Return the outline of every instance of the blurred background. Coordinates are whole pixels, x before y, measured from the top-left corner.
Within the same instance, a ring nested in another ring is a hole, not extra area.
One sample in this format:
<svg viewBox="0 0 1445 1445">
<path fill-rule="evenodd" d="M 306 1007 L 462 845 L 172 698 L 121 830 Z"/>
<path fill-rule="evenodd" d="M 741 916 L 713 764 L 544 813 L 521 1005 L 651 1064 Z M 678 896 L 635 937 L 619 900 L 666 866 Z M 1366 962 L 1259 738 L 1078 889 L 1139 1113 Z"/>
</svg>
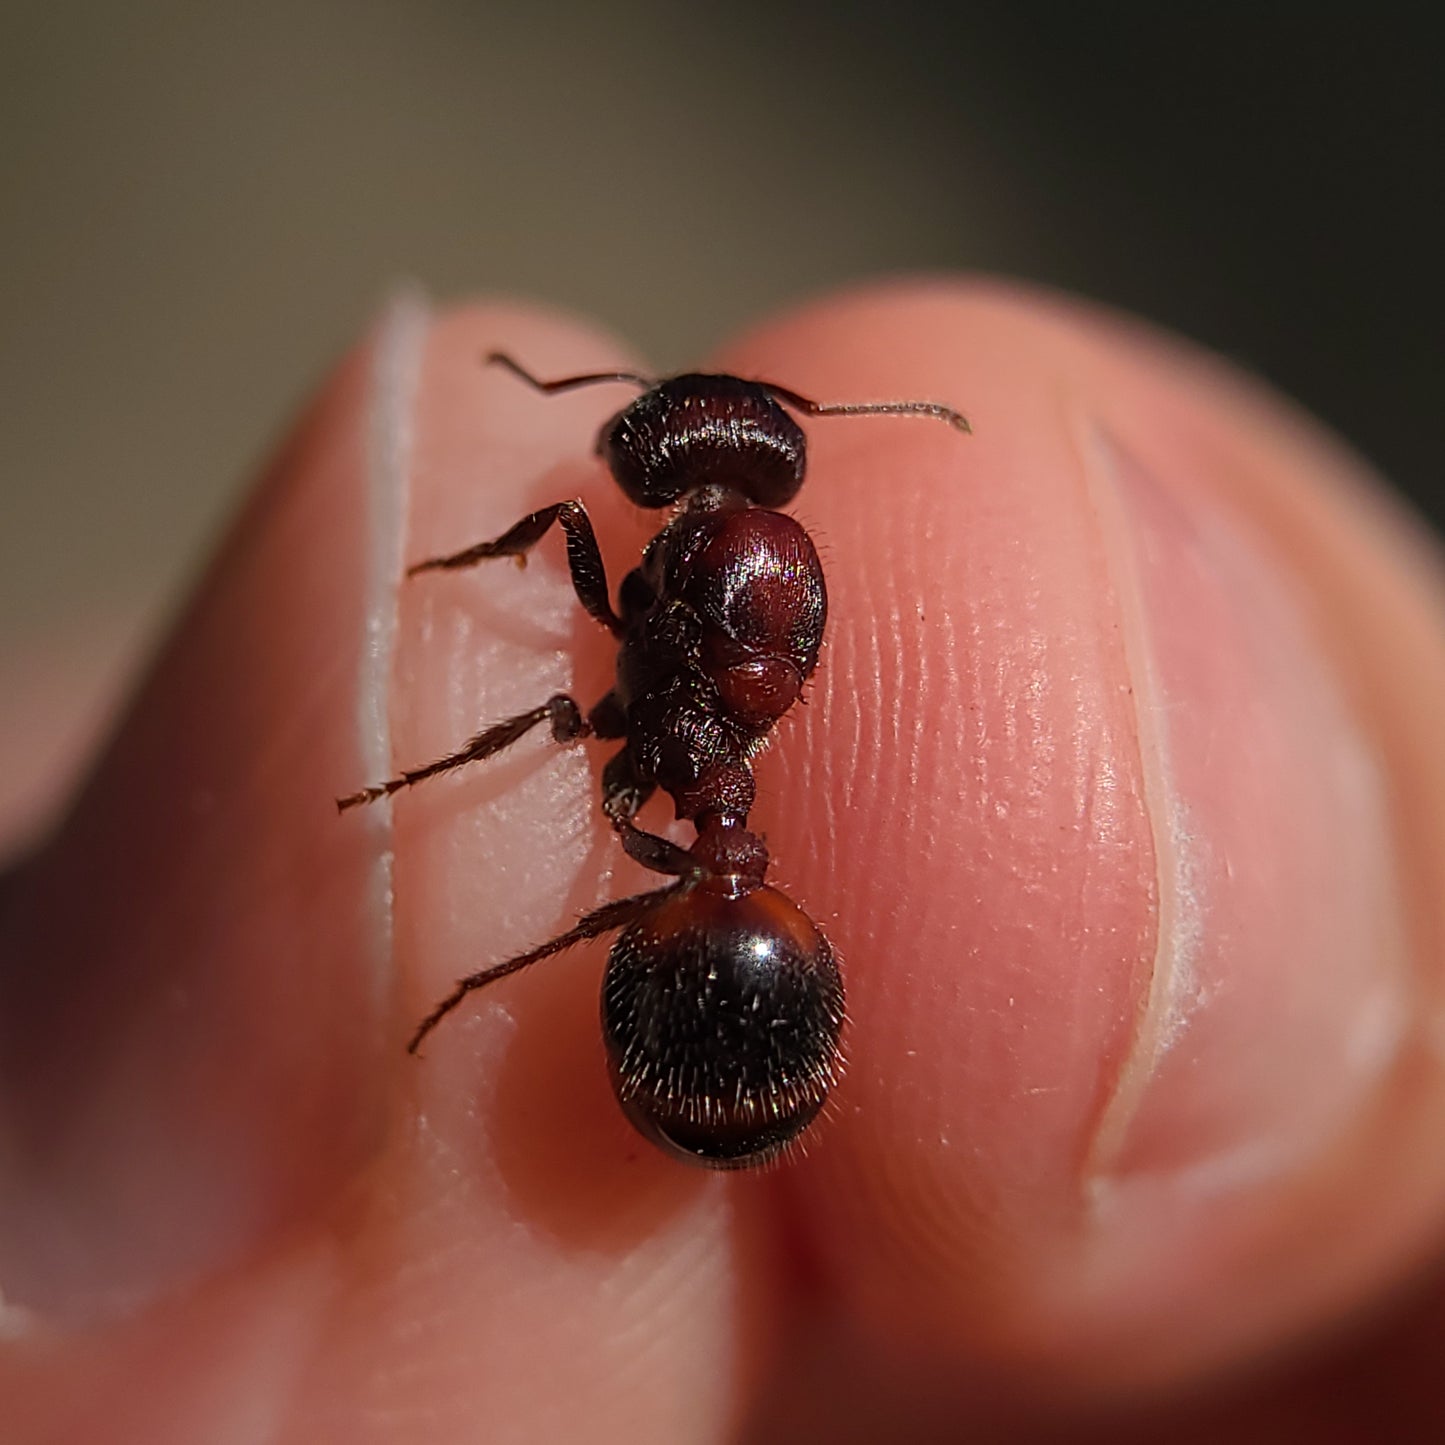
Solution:
<svg viewBox="0 0 1445 1445">
<path fill-rule="evenodd" d="M 403 278 L 444 297 L 478 291 L 522 292 L 592 314 L 634 341 L 661 368 L 685 366 L 737 325 L 781 303 L 863 275 L 916 268 L 992 270 L 1063 286 L 1182 330 L 1262 373 L 1332 423 L 1438 521 L 1445 515 L 1442 481 L 1442 88 L 1434 6 L 1025 6 L 998 3 L 679 6 L 658 0 L 543 6 L 458 0 L 255 0 L 248 5 L 0 1 L 0 498 L 0 742 L 36 764 L 0 781 L 0 814 L 23 818 L 54 772 L 86 746 L 269 446 L 319 375 Z"/>
</svg>

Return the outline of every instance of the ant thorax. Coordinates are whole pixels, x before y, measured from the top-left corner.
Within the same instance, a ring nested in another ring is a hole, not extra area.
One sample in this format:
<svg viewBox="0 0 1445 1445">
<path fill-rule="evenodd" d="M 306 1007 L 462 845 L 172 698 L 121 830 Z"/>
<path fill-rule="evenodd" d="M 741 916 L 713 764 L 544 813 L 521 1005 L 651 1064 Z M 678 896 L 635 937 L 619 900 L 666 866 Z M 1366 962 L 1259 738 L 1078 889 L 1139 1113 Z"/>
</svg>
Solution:
<svg viewBox="0 0 1445 1445">
<path fill-rule="evenodd" d="M 642 782 L 659 787 L 673 798 L 677 817 L 695 819 L 720 811 L 745 819 L 753 797 L 748 761 L 772 727 L 791 708 L 816 666 L 826 619 L 826 588 L 816 550 L 802 526 L 784 514 L 751 506 L 739 492 L 714 486 L 697 493 L 650 544 L 641 566 L 626 578 L 621 593 L 624 634 L 619 653 L 615 694 L 626 714 L 628 742 Z"/>
</svg>

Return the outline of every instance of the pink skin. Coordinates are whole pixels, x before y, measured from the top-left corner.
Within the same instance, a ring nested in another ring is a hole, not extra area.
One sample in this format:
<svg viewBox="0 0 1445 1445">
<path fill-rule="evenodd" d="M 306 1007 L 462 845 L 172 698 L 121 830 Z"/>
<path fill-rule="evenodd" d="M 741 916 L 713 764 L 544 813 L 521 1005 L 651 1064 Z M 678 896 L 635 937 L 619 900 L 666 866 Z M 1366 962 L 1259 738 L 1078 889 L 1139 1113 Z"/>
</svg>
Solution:
<svg viewBox="0 0 1445 1445">
<path fill-rule="evenodd" d="M 401 565 L 497 534 L 534 506 L 576 494 L 594 515 L 615 584 L 659 519 L 628 508 L 589 453 L 596 427 L 632 394 L 615 387 L 544 400 L 476 360 L 500 346 L 545 376 L 629 363 L 617 346 L 568 320 L 512 306 L 431 315 L 400 306 L 334 380 L 248 512 L 55 847 L 17 882 L 3 924 L 0 1139 L 0 1381 L 11 1441 L 417 1441 L 486 1439 L 689 1440 L 951 1436 L 979 1420 L 1172 1387 L 1282 1351 L 1376 1300 L 1440 1244 L 1444 1198 L 1440 867 L 1445 854 L 1445 612 L 1436 562 L 1325 438 L 1217 366 L 1109 318 L 1016 291 L 935 283 L 856 291 L 754 332 L 713 361 L 832 400 L 933 397 L 968 412 L 973 438 L 916 419 L 812 422 L 810 476 L 794 510 L 817 538 L 831 585 L 830 636 L 815 684 L 760 762 L 757 812 L 781 885 L 829 932 L 850 987 L 849 1073 L 801 1158 L 759 1177 L 711 1177 L 668 1161 L 632 1134 L 610 1096 L 595 1016 L 601 946 L 549 962 L 470 1001 L 410 1060 L 402 1044 L 451 979 L 556 932 L 581 910 L 652 882 L 622 857 L 595 808 L 601 749 L 527 740 L 503 758 L 338 820 L 328 799 L 453 747 L 481 725 L 570 687 L 588 704 L 606 689 L 613 648 L 572 598 L 557 538 L 524 571 L 502 563 L 400 583 Z M 1268 1405 L 1298 1424 L 1308 1385 Z"/>
</svg>

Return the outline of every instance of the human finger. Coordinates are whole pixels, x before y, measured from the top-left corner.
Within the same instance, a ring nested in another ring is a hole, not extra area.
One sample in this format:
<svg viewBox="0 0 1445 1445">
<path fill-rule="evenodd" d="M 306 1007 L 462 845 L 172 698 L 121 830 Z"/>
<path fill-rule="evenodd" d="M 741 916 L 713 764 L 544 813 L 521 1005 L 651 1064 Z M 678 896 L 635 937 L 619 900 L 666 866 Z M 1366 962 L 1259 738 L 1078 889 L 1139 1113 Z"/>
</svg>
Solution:
<svg viewBox="0 0 1445 1445">
<path fill-rule="evenodd" d="M 976 428 L 969 441 L 920 424 L 838 421 L 813 427 L 812 479 L 797 508 L 822 541 L 831 586 L 831 644 L 800 726 L 779 739 L 758 813 L 788 884 L 827 924 L 848 963 L 851 1064 L 834 1123 L 787 1181 L 828 1324 L 884 1371 L 930 1351 L 942 1377 L 1120 1383 L 1183 1378 L 1287 1344 L 1371 1299 L 1436 1245 L 1441 1217 L 1439 1010 L 1445 773 L 1436 743 L 1445 716 L 1445 646 L 1438 565 L 1347 456 L 1295 413 L 1216 363 L 1084 308 L 1005 288 L 939 284 L 867 290 L 763 327 L 723 353 L 723 364 L 833 398 L 926 396 L 963 407 Z M 823 1352 L 828 1379 L 866 1379 Z M 829 1393 L 845 1417 L 858 1406 L 846 1388 Z"/>
</svg>

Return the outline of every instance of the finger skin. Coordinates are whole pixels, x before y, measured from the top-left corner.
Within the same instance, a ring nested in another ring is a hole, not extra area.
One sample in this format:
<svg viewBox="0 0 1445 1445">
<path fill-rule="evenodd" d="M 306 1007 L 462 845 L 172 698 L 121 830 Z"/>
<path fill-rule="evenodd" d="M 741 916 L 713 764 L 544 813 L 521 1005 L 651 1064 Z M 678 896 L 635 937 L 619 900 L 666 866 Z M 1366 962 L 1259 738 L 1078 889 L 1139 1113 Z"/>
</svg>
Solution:
<svg viewBox="0 0 1445 1445">
<path fill-rule="evenodd" d="M 1401 556 L 1402 530 L 1352 487 L 1329 448 L 1208 365 L 1067 308 L 1023 311 L 1010 293 L 900 290 L 821 308 L 730 349 L 725 362 L 835 395 L 926 394 L 964 405 L 977 431 L 967 449 L 921 430 L 857 439 L 815 429 L 813 480 L 798 509 L 823 538 L 835 584 L 831 654 L 801 728 L 781 741 L 764 827 L 804 901 L 830 900 L 849 971 L 855 1060 L 836 1129 L 792 1180 L 821 1268 L 857 1314 L 890 1331 L 914 1322 L 980 1350 L 1144 1376 L 1216 1361 L 1279 1338 L 1350 1300 L 1382 1271 L 1415 1259 L 1439 1226 L 1439 1152 L 1420 1147 L 1438 1127 L 1438 898 L 1425 879 L 1438 866 L 1442 657 L 1438 574 Z M 849 837 L 848 819 L 866 819 L 867 848 Z"/>
<path fill-rule="evenodd" d="M 300 1409 L 323 1416 L 337 1392 L 357 1393 L 359 1414 L 393 1422 L 408 1411 L 417 1439 L 466 1438 L 479 1418 L 510 1423 L 511 1437 L 709 1439 L 725 1436 L 762 1329 L 762 1248 L 744 1243 L 754 1229 L 726 1181 L 677 1168 L 635 1137 L 617 1112 L 601 1062 L 597 1004 L 601 950 L 591 948 L 490 990 L 446 1022 L 404 1071 L 400 1104 L 407 1117 L 384 1164 L 389 1186 L 365 1225 L 361 1310 L 349 1310 Z M 560 750 L 541 731 L 489 766 L 401 794 L 395 804 L 394 944 L 402 1004 L 394 1035 L 397 1050 L 454 979 L 549 936 L 599 901 L 652 884 L 637 868 L 626 873 L 598 823 L 596 763 L 587 748 Z M 618 387 L 544 399 L 478 359 L 491 348 L 510 352 L 544 376 L 614 368 L 630 358 L 572 325 L 518 310 L 491 308 L 439 317 L 427 340 L 416 410 L 405 557 L 408 565 L 500 534 L 530 511 L 569 496 L 584 500 L 609 556 L 635 554 L 647 523 L 628 517 L 590 451 L 599 424 L 633 393 Z M 558 537 L 523 570 L 505 561 L 472 571 L 422 575 L 403 585 L 390 702 L 396 763 L 431 760 L 486 725 L 572 688 L 587 706 L 604 692 L 613 650 L 605 633 L 576 605 Z M 338 793 L 362 780 L 335 779 Z"/>
<path fill-rule="evenodd" d="M 537 313 L 498 309 L 423 324 L 406 426 L 389 426 L 396 327 L 388 326 L 346 373 L 344 408 L 323 407 L 303 431 L 307 471 L 278 470 L 283 509 L 330 533 L 337 517 L 314 501 L 314 475 L 350 479 L 348 523 L 389 517 L 391 609 L 368 613 L 366 579 L 376 562 L 375 538 L 352 542 L 351 631 L 335 659 L 272 699 L 281 715 L 232 740 L 227 768 L 284 796 L 283 816 L 328 830 L 312 861 L 355 856 L 365 864 L 351 884 L 355 908 L 388 903 L 371 927 L 388 952 L 380 977 L 368 949 L 351 948 L 350 985 L 333 1020 L 362 1050 L 344 1082 L 356 1101 L 385 1094 L 370 1149 L 316 1198 L 314 1179 L 327 1176 L 328 1119 L 300 1107 L 264 1043 L 227 1097 L 240 1099 L 248 1076 L 263 1084 L 245 1134 L 270 1136 L 273 1153 L 254 1185 L 278 1213 L 261 1228 L 179 1261 L 118 1259 L 135 1293 L 120 1309 L 71 1294 L 34 1270 L 10 1296 L 0 1386 L 15 1439 L 193 1440 L 199 1439 L 426 1440 L 484 1438 L 723 1438 L 747 1393 L 749 1363 L 766 1339 L 768 1238 L 722 1181 L 675 1168 L 634 1136 L 617 1114 L 603 1075 L 585 1067 L 597 1037 L 595 972 L 539 974 L 540 1001 L 461 1019 L 424 1061 L 406 1057 L 405 1039 L 443 981 L 503 944 L 506 928 L 541 935 L 602 879 L 579 882 L 577 848 L 558 847 L 549 796 L 527 798 L 529 773 L 590 829 L 594 805 L 587 759 L 545 746 L 447 788 L 417 790 L 415 815 L 378 809 L 338 819 L 332 801 L 447 733 L 446 695 L 493 661 L 476 696 L 457 698 L 455 716 L 488 715 L 532 671 L 566 682 L 571 596 L 554 563 L 501 572 L 503 611 L 476 585 L 446 593 L 402 586 L 404 533 L 421 532 L 433 507 L 453 537 L 475 525 L 478 498 L 513 522 L 561 465 L 585 472 L 590 421 L 558 409 L 488 405 L 479 338 L 556 366 L 616 364 L 618 352 L 584 329 Z M 142 763 L 101 780 L 109 791 L 144 792 L 197 733 L 192 718 L 229 702 L 228 637 L 198 657 L 192 618 L 167 653 L 128 727 L 150 738 Z M 263 602 L 278 566 L 264 526 L 232 541 L 205 605 L 260 650 L 268 638 L 307 639 L 312 619 L 284 591 L 274 613 Z M 292 945 L 337 947 L 306 879 L 276 873 L 265 849 L 239 849 L 246 866 L 272 872 L 277 916 L 290 912 L 298 938 L 271 941 L 259 968 L 233 967 L 221 993 L 258 1017 L 305 967 Z M 306 740 L 307 766 L 272 775 L 297 727 L 296 696 L 325 690 L 350 666 L 349 704 Z M 374 502 L 368 450 L 402 447 L 414 513 L 398 533 L 406 495 Z M 520 834 L 488 817 L 485 790 L 509 778 L 537 817 Z M 126 890 L 124 919 L 168 908 L 166 871 L 159 869 Z M 203 1112 L 184 1067 L 168 1075 L 171 1103 L 184 1120 Z M 346 1022 L 348 1008 L 387 998 L 384 1038 Z M 308 1025 L 329 1017 L 330 998 L 276 1021 L 304 1047 Z M 134 1148 L 131 1191 L 147 1202 L 153 1162 Z M 131 1007 L 142 1019 L 171 999 L 143 988 Z M 427 656 L 435 632 L 468 660 Z M 173 829 L 177 870 L 190 862 L 185 830 Z M 472 658 L 463 630 L 479 619 L 488 624 Z M 212 1065 L 211 1040 L 196 1037 L 187 1052 Z M 89 799 L 90 832 L 104 832 L 105 809 Z M 390 729 L 389 756 L 362 761 Z M 205 913 L 206 878 L 196 878 L 194 911 Z M 167 731 L 180 697 L 185 736 Z M 96 934 L 109 922 L 99 909 L 83 921 Z M 11 1257 L 25 1260 L 27 1239 L 17 1230 Z M 407 713 L 415 673 L 420 723 Z M 523 586 L 506 612 L 508 577 Z M 104 1220 L 110 1194 L 89 1201 Z M 308 585 L 336 585 L 326 569 Z"/>
<path fill-rule="evenodd" d="M 795 511 L 817 536 L 830 582 L 830 637 L 813 691 L 760 761 L 758 821 L 776 858 L 774 876 L 830 933 L 848 970 L 850 1073 L 803 1159 L 759 1180 L 684 1171 L 631 1136 L 609 1094 L 595 1019 L 600 947 L 504 982 L 446 1022 L 417 1063 L 397 1057 L 412 1026 L 455 977 L 546 937 L 591 904 L 647 885 L 598 824 L 595 754 L 537 743 L 335 826 L 394 858 L 390 934 L 396 999 L 383 1021 L 387 1124 L 361 1170 L 183 1294 L 83 1337 L 36 1326 L 6 1352 L 4 1385 L 32 1439 L 225 1437 L 370 1440 L 551 1438 L 718 1439 L 787 1415 L 787 1375 L 813 1387 L 807 1420 L 859 1425 L 880 1402 L 900 1426 L 889 1368 L 947 1418 L 967 1409 L 975 1373 L 1042 1382 L 1175 1378 L 1289 1340 L 1360 1303 L 1420 1256 L 1436 1233 L 1443 1180 L 1424 1139 L 1439 1135 L 1438 906 L 1428 885 L 1441 855 L 1445 649 L 1430 566 L 1323 443 L 1208 365 L 1070 307 L 989 287 L 915 285 L 844 296 L 745 337 L 720 362 L 832 401 L 928 397 L 970 413 L 972 439 L 920 421 L 821 421 L 810 426 L 811 472 Z M 475 365 L 480 351 L 503 346 L 543 375 L 628 363 L 616 345 L 554 317 L 494 306 L 447 315 L 426 328 L 408 443 L 405 562 L 461 548 L 564 496 L 583 497 L 617 580 L 656 521 L 628 511 L 589 454 L 592 435 L 626 394 L 539 399 Z M 398 582 L 395 642 L 380 681 L 394 766 L 427 761 L 493 720 L 571 686 L 585 705 L 606 689 L 612 649 L 575 604 L 559 554 L 542 547 L 533 564 Z M 352 741 L 308 785 L 329 796 L 360 786 Z M 367 418 L 354 412 L 330 424 L 353 438 Z M 272 1110 L 277 1135 L 306 1135 Z"/>
<path fill-rule="evenodd" d="M 73 1325 L 137 1306 L 325 1203 L 371 1152 L 382 1133 L 384 943 L 376 846 L 363 833 L 340 838 L 303 786 L 324 766 L 364 767 L 356 704 L 368 607 L 364 494 L 366 364 L 357 357 L 332 378 L 252 498 L 59 833 L 14 884 L 0 923 L 0 1291 L 9 1304 Z"/>
</svg>

